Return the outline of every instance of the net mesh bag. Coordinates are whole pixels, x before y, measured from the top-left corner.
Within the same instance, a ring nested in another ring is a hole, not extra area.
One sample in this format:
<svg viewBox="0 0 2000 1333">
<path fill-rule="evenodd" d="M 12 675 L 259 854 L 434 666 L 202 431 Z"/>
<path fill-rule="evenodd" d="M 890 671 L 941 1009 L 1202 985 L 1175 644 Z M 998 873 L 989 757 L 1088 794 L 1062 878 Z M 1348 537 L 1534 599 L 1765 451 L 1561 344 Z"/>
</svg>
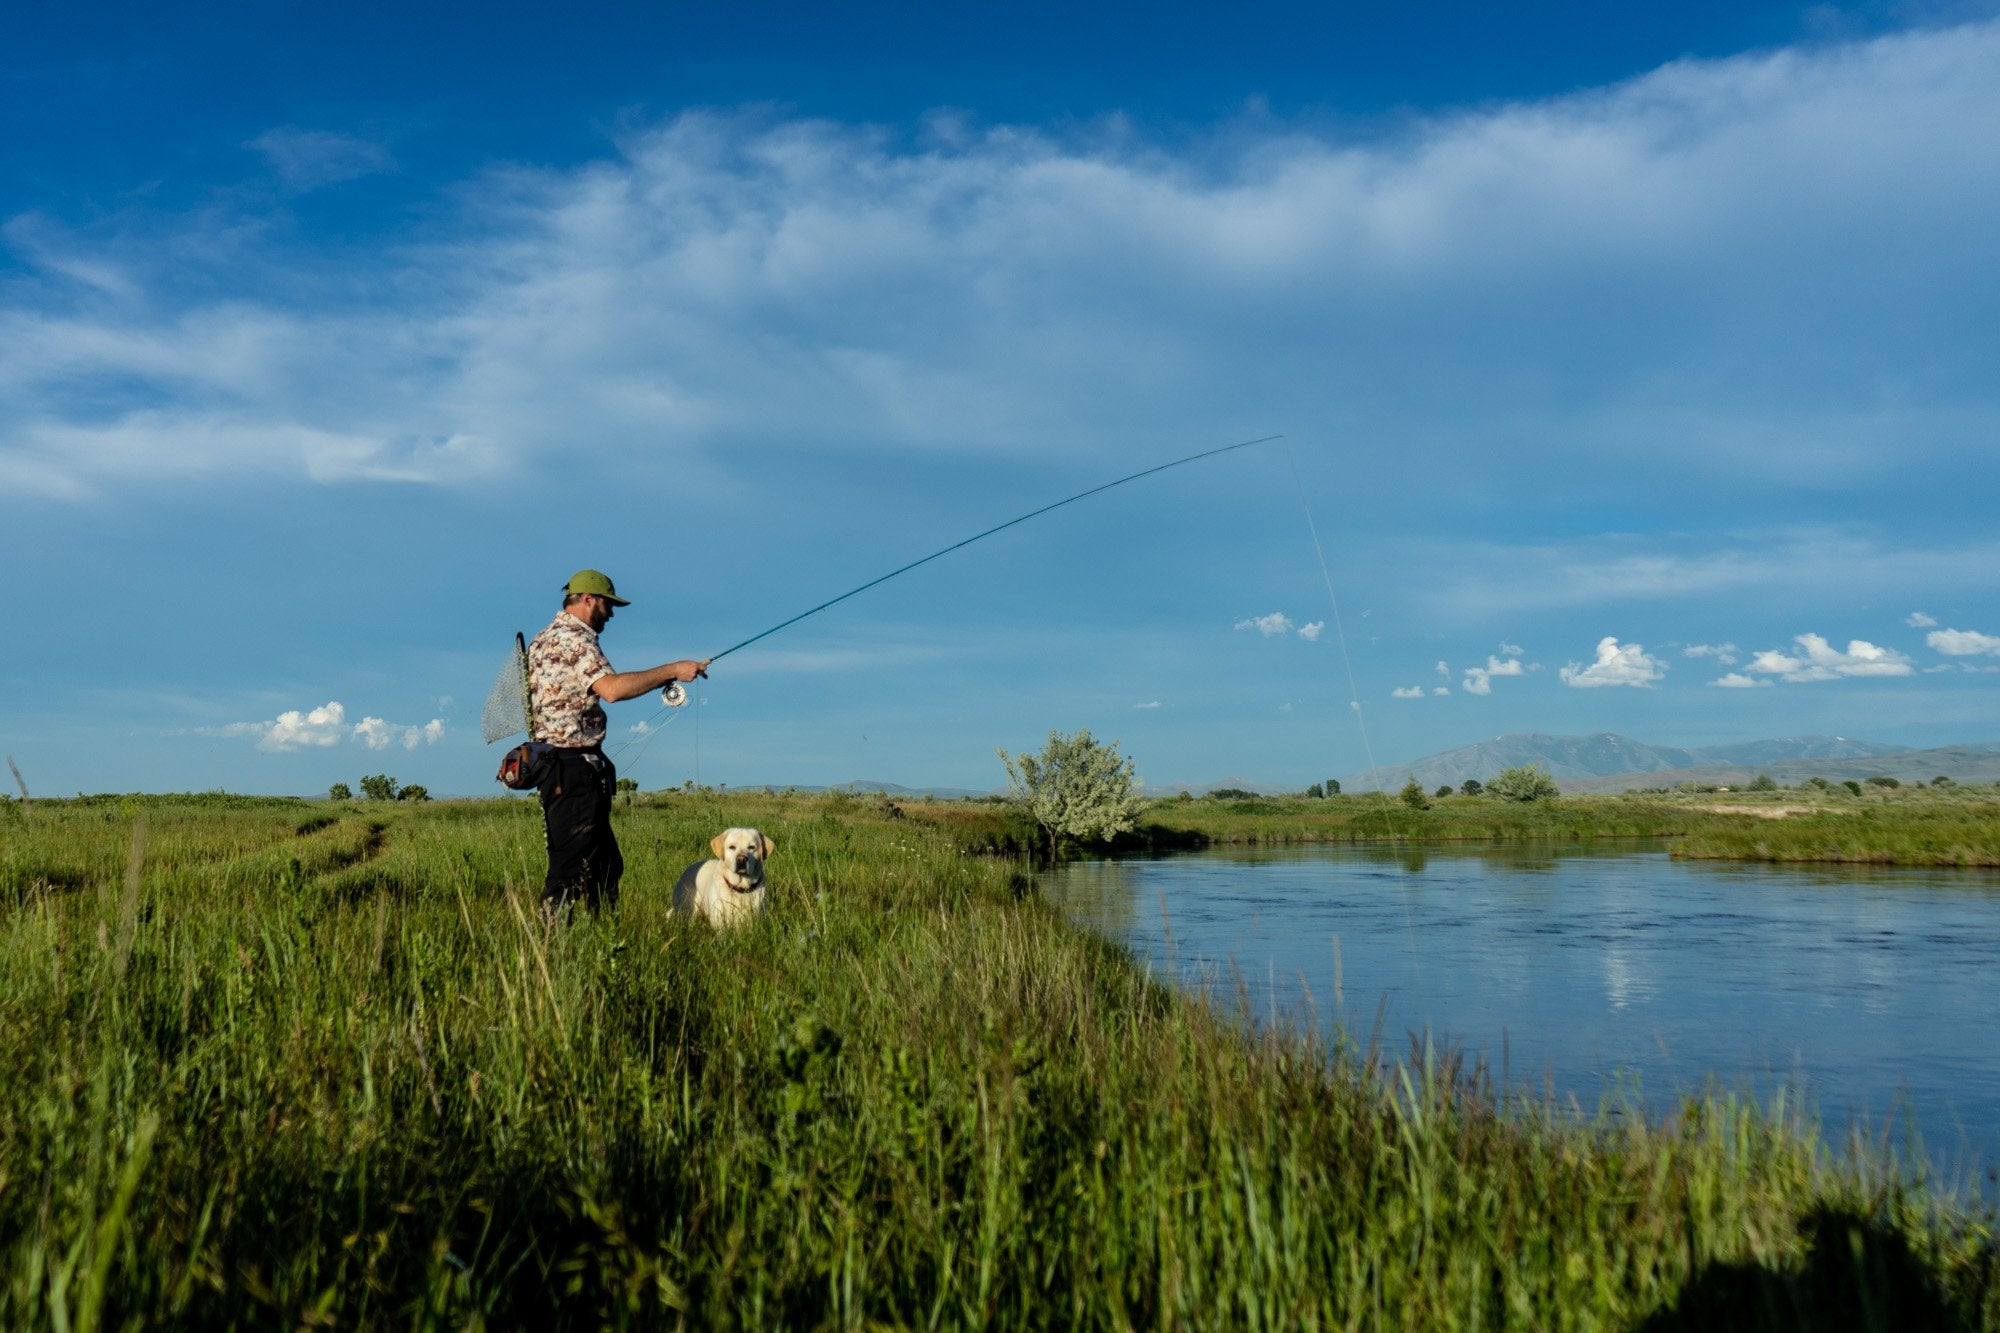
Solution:
<svg viewBox="0 0 2000 1333">
<path fill-rule="evenodd" d="M 488 743 L 510 736 L 532 731 L 527 680 L 527 657 L 524 637 L 518 633 L 487 697 L 481 715 L 481 736 Z"/>
</svg>

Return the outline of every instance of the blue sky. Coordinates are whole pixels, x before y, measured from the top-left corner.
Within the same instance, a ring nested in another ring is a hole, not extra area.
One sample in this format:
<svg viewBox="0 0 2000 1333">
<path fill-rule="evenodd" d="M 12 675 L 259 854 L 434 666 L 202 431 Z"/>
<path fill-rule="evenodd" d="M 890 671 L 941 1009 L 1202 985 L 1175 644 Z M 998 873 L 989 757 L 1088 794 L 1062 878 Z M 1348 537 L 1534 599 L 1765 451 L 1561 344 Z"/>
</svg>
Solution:
<svg viewBox="0 0 2000 1333">
<path fill-rule="evenodd" d="M 546 624 L 573 568 L 603 567 L 633 601 L 604 637 L 618 667 L 714 653 L 893 568 L 1046 503 L 1169 459 L 1276 432 L 1285 438 L 1142 480 L 970 546 L 727 657 L 686 710 L 615 706 L 612 743 L 642 786 L 882 781 L 988 788 L 1005 782 L 997 755 L 1082 726 L 1120 743 L 1152 786 L 1237 780 L 1298 786 L 1513 731 L 1604 731 L 1683 746 L 1822 732 L 1918 746 L 2000 738 L 2000 530 L 2000 7 L 1736 4 L 1137 7 L 1025 5 L 257 5 L 45 7 L 0 26 L 0 558 L 7 570 L 0 741 L 34 792 L 216 789 L 309 794 L 380 771 L 444 794 L 496 792 L 477 714 L 512 633 Z"/>
</svg>

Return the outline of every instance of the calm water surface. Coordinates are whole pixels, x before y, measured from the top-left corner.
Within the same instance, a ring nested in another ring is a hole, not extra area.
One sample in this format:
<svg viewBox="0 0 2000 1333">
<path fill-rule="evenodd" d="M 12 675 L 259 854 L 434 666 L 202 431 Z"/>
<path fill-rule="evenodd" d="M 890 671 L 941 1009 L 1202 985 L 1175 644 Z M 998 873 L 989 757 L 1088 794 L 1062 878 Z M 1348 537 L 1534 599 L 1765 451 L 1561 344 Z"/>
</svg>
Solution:
<svg viewBox="0 0 2000 1333">
<path fill-rule="evenodd" d="M 1655 1111 L 1711 1080 L 1768 1101 L 1778 1089 L 1805 1095 L 1837 1138 L 1859 1123 L 1902 1150 L 1913 1121 L 1932 1166 L 1946 1183 L 2000 1193 L 2000 875 L 1978 872 L 1822 870 L 1671 861 L 1662 850 L 1341 848 L 1221 850 L 1156 859 L 1070 864 L 1044 877 L 1045 892 L 1073 914 L 1185 983 L 1245 994 L 1257 1015 L 1316 1013 L 1366 1043 L 1377 1030 L 1388 1053 L 1406 1053 L 1408 1034 L 1427 1031 L 1520 1086 L 1572 1095 L 1588 1110 L 1611 1091 L 1638 1092 Z"/>
</svg>

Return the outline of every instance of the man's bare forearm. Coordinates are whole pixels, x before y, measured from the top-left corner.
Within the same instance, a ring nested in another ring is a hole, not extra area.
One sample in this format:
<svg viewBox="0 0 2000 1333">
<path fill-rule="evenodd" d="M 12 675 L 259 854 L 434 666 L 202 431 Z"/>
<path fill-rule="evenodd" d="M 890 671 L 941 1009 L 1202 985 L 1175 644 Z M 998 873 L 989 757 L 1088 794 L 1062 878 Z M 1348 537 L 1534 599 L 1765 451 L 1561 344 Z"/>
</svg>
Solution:
<svg viewBox="0 0 2000 1333">
<path fill-rule="evenodd" d="M 594 694 L 608 702 L 617 702 L 636 698 L 676 681 L 685 682 L 704 676 L 708 661 L 683 660 L 640 671 L 612 673 L 599 678 L 590 686 Z"/>
</svg>

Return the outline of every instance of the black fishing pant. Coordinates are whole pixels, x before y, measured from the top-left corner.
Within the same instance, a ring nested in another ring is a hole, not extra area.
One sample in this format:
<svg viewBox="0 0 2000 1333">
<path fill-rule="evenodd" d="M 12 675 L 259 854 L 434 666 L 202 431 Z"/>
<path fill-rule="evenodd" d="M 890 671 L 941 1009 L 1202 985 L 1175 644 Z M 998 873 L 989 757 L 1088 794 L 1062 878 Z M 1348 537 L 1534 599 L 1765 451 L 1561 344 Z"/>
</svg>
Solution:
<svg viewBox="0 0 2000 1333">
<path fill-rule="evenodd" d="M 597 749 L 555 749 L 539 790 L 544 816 L 549 867 L 543 893 L 543 910 L 551 914 L 565 912 L 579 900 L 589 909 L 615 908 L 624 864 L 609 819 L 617 784 L 614 764 Z"/>
</svg>

